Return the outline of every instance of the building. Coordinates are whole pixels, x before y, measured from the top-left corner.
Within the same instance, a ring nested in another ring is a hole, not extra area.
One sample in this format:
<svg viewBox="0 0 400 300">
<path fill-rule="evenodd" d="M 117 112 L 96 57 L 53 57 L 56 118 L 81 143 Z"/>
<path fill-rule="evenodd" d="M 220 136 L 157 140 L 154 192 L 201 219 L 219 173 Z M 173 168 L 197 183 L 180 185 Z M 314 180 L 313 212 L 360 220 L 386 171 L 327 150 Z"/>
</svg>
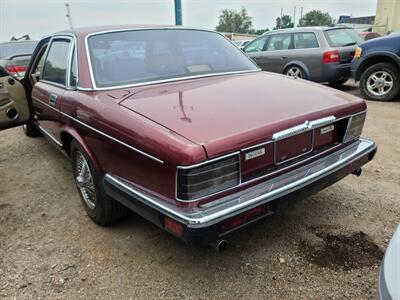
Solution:
<svg viewBox="0 0 400 300">
<path fill-rule="evenodd" d="M 377 0 L 377 6 L 374 26 L 373 27 L 374 31 L 385 34 L 391 32 L 400 30 L 400 0 Z"/>
</svg>

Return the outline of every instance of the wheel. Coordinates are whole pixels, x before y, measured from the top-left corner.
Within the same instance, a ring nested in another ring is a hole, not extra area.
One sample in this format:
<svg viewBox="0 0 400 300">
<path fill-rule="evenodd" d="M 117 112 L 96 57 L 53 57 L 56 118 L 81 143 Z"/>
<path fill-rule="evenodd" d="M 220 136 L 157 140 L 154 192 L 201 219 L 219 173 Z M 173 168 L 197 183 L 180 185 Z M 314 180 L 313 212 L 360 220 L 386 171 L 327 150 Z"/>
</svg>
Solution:
<svg viewBox="0 0 400 300">
<path fill-rule="evenodd" d="M 285 71 L 285 75 L 289 76 L 289 77 L 306 78 L 305 73 L 301 67 L 295 65 L 288 67 Z"/>
<path fill-rule="evenodd" d="M 101 178 L 94 168 L 92 163 L 84 149 L 74 140 L 71 144 L 71 153 L 73 172 L 76 185 L 85 209 L 89 217 L 96 223 L 100 225 L 107 225 L 123 218 L 127 215 L 128 209 L 120 203 L 109 197 L 104 191 Z"/>
<path fill-rule="evenodd" d="M 332 88 L 337 88 L 344 84 L 344 83 L 348 81 L 348 78 L 343 78 L 337 81 L 331 82 L 329 82 L 329 86 L 334 87 Z"/>
<path fill-rule="evenodd" d="M 24 132 L 26 136 L 31 137 L 38 137 L 42 136 L 42 135 L 38 128 L 33 125 L 33 123 L 27 123 L 22 126 Z"/>
<path fill-rule="evenodd" d="M 364 97 L 369 99 L 383 101 L 390 101 L 399 94 L 400 88 L 400 76 L 399 71 L 396 67 L 389 63 L 378 63 L 371 66 L 366 70 L 362 73 L 360 80 L 360 90 Z"/>
</svg>

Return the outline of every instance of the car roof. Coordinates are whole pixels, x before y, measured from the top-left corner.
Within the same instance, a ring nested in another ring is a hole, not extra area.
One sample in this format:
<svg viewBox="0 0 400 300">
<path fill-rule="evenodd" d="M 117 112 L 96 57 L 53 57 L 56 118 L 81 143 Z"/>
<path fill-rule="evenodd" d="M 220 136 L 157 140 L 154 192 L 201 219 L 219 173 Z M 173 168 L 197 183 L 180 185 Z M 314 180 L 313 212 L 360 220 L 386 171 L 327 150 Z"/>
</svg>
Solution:
<svg viewBox="0 0 400 300">
<path fill-rule="evenodd" d="M 279 33 L 283 33 L 302 32 L 311 32 L 324 31 L 338 29 L 351 29 L 350 27 L 344 26 L 311 26 L 309 27 L 301 27 L 293 28 L 279 29 L 266 32 L 265 35 Z"/>
<path fill-rule="evenodd" d="M 102 26 L 88 27 L 84 27 L 68 30 L 57 32 L 50 35 L 71 34 L 81 36 L 86 36 L 92 34 L 111 31 L 136 30 L 141 29 L 167 29 L 165 28 L 178 29 L 199 30 L 210 31 L 210 30 L 199 28 L 187 26 L 165 25 L 157 25 L 139 24 L 131 25 L 114 25 Z"/>
</svg>

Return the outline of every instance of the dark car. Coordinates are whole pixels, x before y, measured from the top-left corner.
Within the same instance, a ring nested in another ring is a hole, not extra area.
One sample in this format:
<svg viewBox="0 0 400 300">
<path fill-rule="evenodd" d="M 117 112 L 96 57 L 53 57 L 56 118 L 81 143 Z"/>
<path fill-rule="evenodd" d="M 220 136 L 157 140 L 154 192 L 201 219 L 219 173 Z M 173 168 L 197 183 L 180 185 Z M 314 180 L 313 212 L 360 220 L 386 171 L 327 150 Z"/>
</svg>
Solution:
<svg viewBox="0 0 400 300">
<path fill-rule="evenodd" d="M 8 42 L 0 43 L 0 66 L 6 69 L 8 73 L 9 73 L 18 78 L 22 78 L 24 75 L 32 54 L 35 48 L 39 41 L 12 41 Z"/>
<path fill-rule="evenodd" d="M 398 226 L 389 244 L 385 254 L 384 259 L 381 265 L 379 277 L 379 296 L 380 300 L 393 300 L 400 299 L 400 226 Z"/>
<path fill-rule="evenodd" d="M 108 224 L 125 216 L 128 207 L 162 228 L 191 244 L 216 244 L 220 251 L 225 246 L 224 237 L 233 231 L 273 213 L 277 201 L 286 198 L 298 198 L 314 193 L 352 173 L 360 175 L 360 168 L 373 158 L 377 148 L 374 142 L 360 137 L 366 116 L 366 102 L 360 98 L 310 82 L 261 71 L 245 54 L 222 35 L 211 31 L 182 27 L 134 26 L 78 29 L 55 34 L 40 41 L 21 84 L 3 72 L 0 76 L 1 90 L 0 129 L 24 124 L 27 136 L 43 135 L 71 159 L 75 182 L 87 214 L 98 224 Z"/>
<path fill-rule="evenodd" d="M 360 82 L 360 90 L 364 97 L 368 99 L 383 101 L 388 101 L 392 100 L 399 94 L 400 88 L 400 33 L 394 33 L 387 36 L 375 39 L 362 43 L 357 49 L 352 65 L 352 74 L 355 80 Z"/>
<path fill-rule="evenodd" d="M 269 32 L 256 39 L 247 45 L 243 50 L 265 71 L 276 72 L 317 82 L 327 82 L 334 86 L 338 86 L 347 81 L 350 76 L 350 65 L 358 44 L 362 42 L 362 40 L 353 29 L 345 27 L 304 27 L 300 28 L 278 30 Z"/>
</svg>

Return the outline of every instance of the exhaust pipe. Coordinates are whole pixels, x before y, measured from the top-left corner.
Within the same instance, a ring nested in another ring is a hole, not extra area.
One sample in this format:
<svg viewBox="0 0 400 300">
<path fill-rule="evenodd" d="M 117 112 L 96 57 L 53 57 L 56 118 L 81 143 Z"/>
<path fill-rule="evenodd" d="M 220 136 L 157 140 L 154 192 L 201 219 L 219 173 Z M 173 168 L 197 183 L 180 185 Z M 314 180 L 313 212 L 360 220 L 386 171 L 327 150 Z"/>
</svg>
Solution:
<svg viewBox="0 0 400 300">
<path fill-rule="evenodd" d="M 362 173 L 362 169 L 360 168 L 352 172 L 352 174 L 357 176 L 361 176 Z"/>
<path fill-rule="evenodd" d="M 210 246 L 216 250 L 219 254 L 224 252 L 226 250 L 228 242 L 225 240 L 217 240 L 210 243 Z"/>
</svg>

